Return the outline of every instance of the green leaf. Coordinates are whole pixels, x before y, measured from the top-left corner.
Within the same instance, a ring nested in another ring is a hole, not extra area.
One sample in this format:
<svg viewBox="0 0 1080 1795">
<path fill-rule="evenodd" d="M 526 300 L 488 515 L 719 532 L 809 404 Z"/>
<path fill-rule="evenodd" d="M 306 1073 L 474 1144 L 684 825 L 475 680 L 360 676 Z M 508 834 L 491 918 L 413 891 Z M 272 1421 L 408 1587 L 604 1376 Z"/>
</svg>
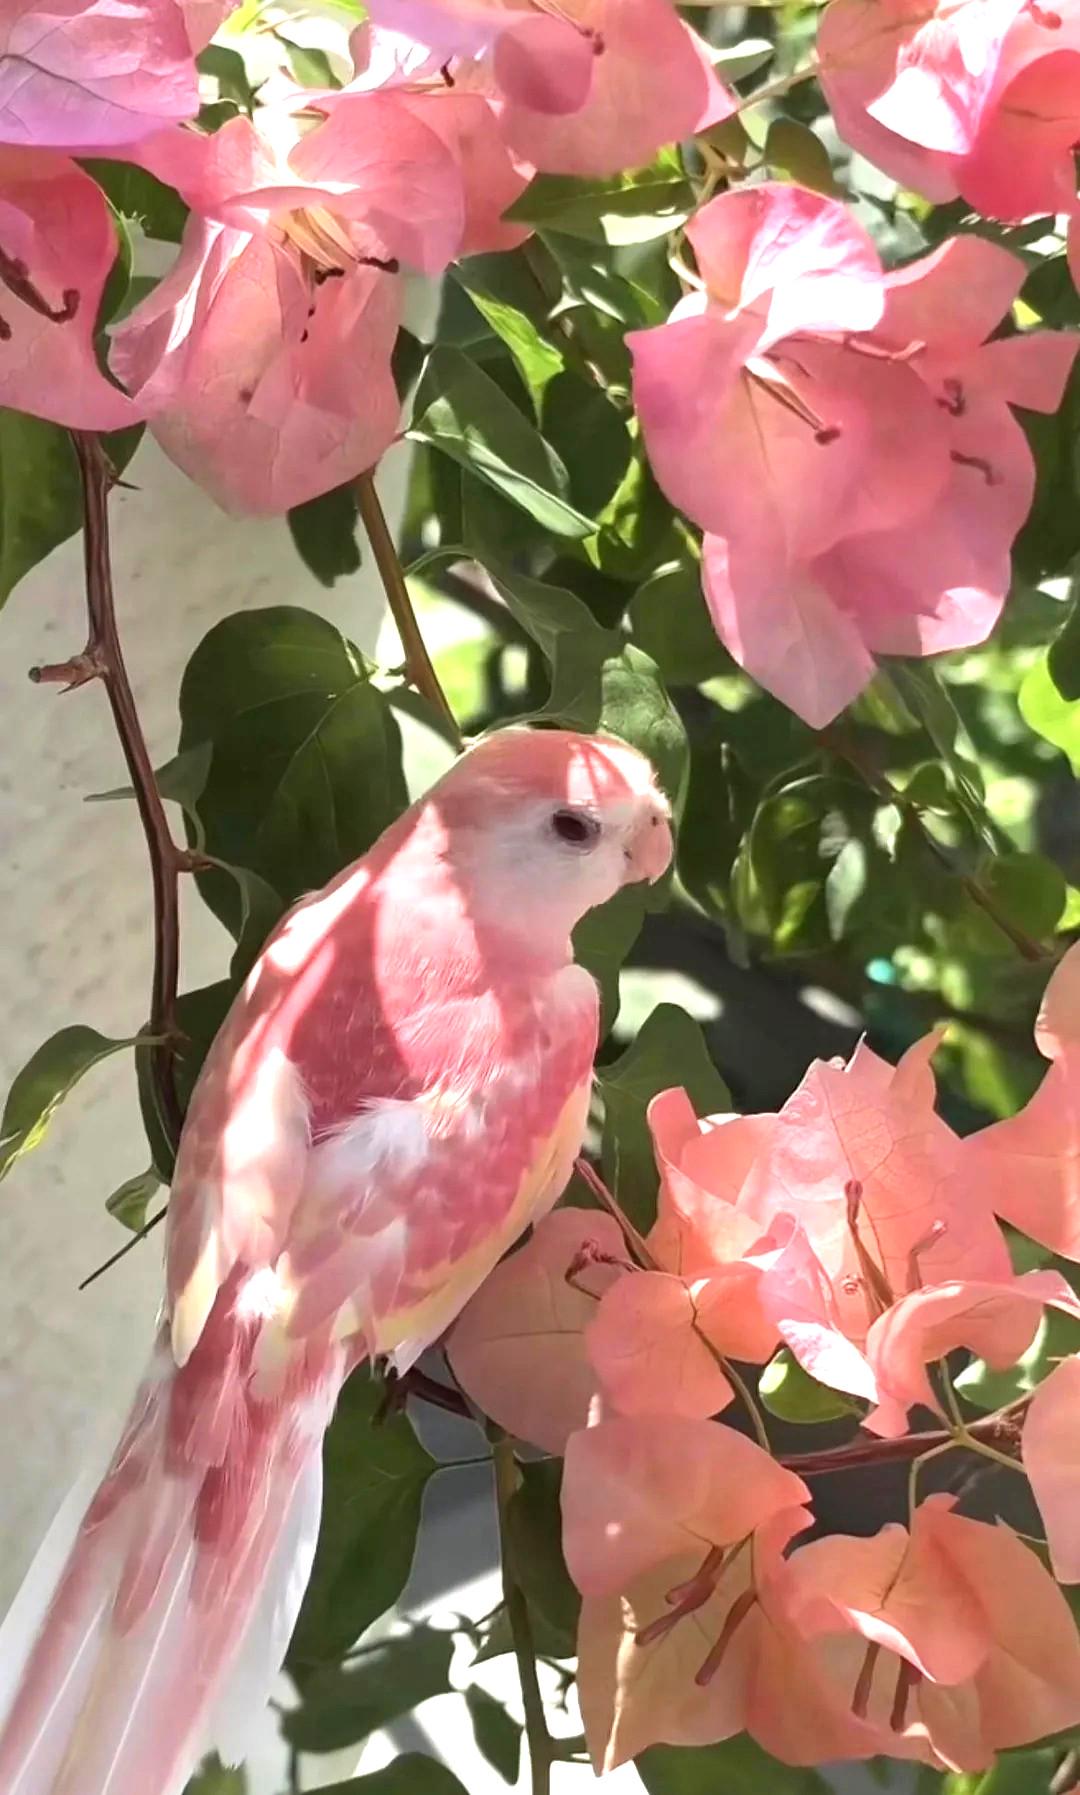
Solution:
<svg viewBox="0 0 1080 1795">
<path fill-rule="evenodd" d="M 774 170 L 788 180 L 833 198 L 840 193 L 828 152 L 823 142 L 807 125 L 790 118 L 777 117 L 769 125 L 762 158 Z"/>
<path fill-rule="evenodd" d="M 1043 652 L 1025 677 L 1018 694 L 1019 709 L 1024 720 L 1031 729 L 1065 753 L 1071 763 L 1074 774 L 1080 775 L 1080 705 L 1064 697 L 1055 683 L 1050 670 L 1048 652 Z"/>
<path fill-rule="evenodd" d="M 582 539 L 594 533 L 596 524 L 569 504 L 567 471 L 551 448 L 489 375 L 458 350 L 439 344 L 429 358 L 422 388 L 434 395 L 408 433 L 412 439 L 429 445 L 479 477 L 555 535 Z"/>
<path fill-rule="evenodd" d="M 712 677 L 730 671 L 732 664 L 712 625 L 701 588 L 700 565 L 696 562 L 662 568 L 636 590 L 629 606 L 634 642 L 654 659 L 669 686 L 695 686 Z"/>
<path fill-rule="evenodd" d="M 311 1795 L 468 1795 L 461 1784 L 448 1768 L 430 1757 L 415 1752 L 398 1756 L 383 1769 L 313 1791 Z"/>
<path fill-rule="evenodd" d="M 453 1635 L 419 1623 L 403 1634 L 387 1637 L 353 1652 L 345 1663 L 326 1666 L 303 1680 L 300 1705 L 286 1714 L 281 1727 L 286 1738 L 296 1750 L 318 1752 L 338 1750 L 361 1741 L 431 1697 L 448 1692 Z"/>
<path fill-rule="evenodd" d="M 1065 624 L 1049 646 L 1047 657 L 1048 670 L 1054 685 L 1061 696 L 1070 701 L 1080 700 L 1080 581 L 1073 580 L 1074 594 Z"/>
<path fill-rule="evenodd" d="M 235 867 L 250 868 L 287 903 L 323 883 L 366 850 L 407 804 L 398 727 L 386 698 L 370 681 L 368 667 L 357 650 L 330 624 L 305 610 L 277 607 L 230 616 L 214 627 L 196 650 L 183 677 L 180 696 L 182 751 L 209 742 L 213 751 L 209 775 L 196 807 L 207 853 Z M 207 902 L 235 936 L 244 925 L 243 905 L 234 879 L 216 870 L 198 875 Z"/>
<path fill-rule="evenodd" d="M 991 1369 L 982 1359 L 975 1359 L 954 1378 L 956 1387 L 970 1403 L 980 1408 L 993 1411 L 1031 1393 L 1050 1374 L 1061 1359 L 1080 1351 L 1080 1321 L 1062 1311 L 1048 1308 L 1044 1313 L 1038 1330 L 1031 1344 L 1015 1365 L 1004 1371 Z"/>
<path fill-rule="evenodd" d="M 754 815 L 758 792 L 726 736 L 725 720 L 717 713 L 703 735 L 692 743 L 688 789 L 678 834 L 677 868 L 684 887 L 708 914 L 728 920 L 732 869 L 742 841 Z"/>
<path fill-rule="evenodd" d="M 574 1655 L 581 1598 L 569 1575 L 563 1553 L 561 1506 L 562 1462 L 558 1459 L 522 1462 L 518 1467 L 520 1481 L 508 1505 L 507 1522 L 515 1569 L 531 1609 L 541 1618 L 549 1639 L 559 1638 L 559 1656 Z"/>
<path fill-rule="evenodd" d="M 776 52 L 776 45 L 772 40 L 759 37 L 750 37 L 720 51 L 711 50 L 711 59 L 714 68 L 726 83 L 734 83 L 761 69 L 772 59 Z"/>
<path fill-rule="evenodd" d="M 992 1769 L 982 1773 L 951 1773 L 935 1781 L 936 1795 L 1040 1795 L 1051 1790 L 1055 1771 L 1060 1763 L 1061 1753 L 1052 1749 L 1036 1750 L 1003 1753 Z"/>
<path fill-rule="evenodd" d="M 985 808 L 985 788 L 976 750 L 949 694 L 936 670 L 927 662 L 892 661 L 878 673 L 882 688 L 891 683 L 898 691 L 904 705 L 921 722 L 945 768 L 951 783 L 978 836 L 993 850 L 999 845 Z"/>
<path fill-rule="evenodd" d="M 78 1082 L 99 1062 L 135 1044 L 135 1037 L 112 1039 L 85 1025 L 70 1025 L 57 1032 L 38 1048 L 16 1076 L 10 1088 L 0 1124 L 0 1180 L 6 1175 L 15 1161 L 40 1143 L 56 1110 Z"/>
<path fill-rule="evenodd" d="M 82 527 L 82 492 L 78 469 L 68 433 L 61 426 L 14 411 L 0 408 L 0 609 L 21 579 L 61 543 Z M 102 439 L 110 461 L 118 474 L 123 471 L 142 437 L 142 425 L 105 435 Z"/>
<path fill-rule="evenodd" d="M 492 330 L 506 344 L 537 406 L 549 382 L 564 371 L 566 363 L 562 349 L 551 338 L 547 321 L 547 303 L 525 259 L 519 254 L 501 254 L 471 256 L 454 265 L 451 272 Z"/>
<path fill-rule="evenodd" d="M 599 726 L 633 744 L 653 762 L 661 785 L 678 816 L 685 797 L 689 766 L 689 751 L 685 728 L 667 693 L 654 661 L 639 648 L 629 644 L 619 654 L 610 656 L 602 663 Z"/>
<path fill-rule="evenodd" d="M 852 837 L 844 843 L 826 875 L 824 886 L 825 907 L 830 935 L 835 942 L 841 940 L 845 934 L 852 914 L 866 890 L 868 879 L 868 847 L 862 840 Z"/>
<path fill-rule="evenodd" d="M 245 1772 L 242 1767 L 224 1767 L 215 1753 L 210 1755 L 186 1785 L 183 1795 L 247 1795 L 248 1786 Z"/>
<path fill-rule="evenodd" d="M 601 537 L 611 532 L 604 519 L 608 505 L 613 503 L 629 467 L 634 447 L 625 416 L 602 389 L 573 369 L 566 369 L 545 386 L 541 409 L 541 426 L 545 437 L 567 470 L 570 496 L 582 512 L 597 519 Z"/>
<path fill-rule="evenodd" d="M 199 73 L 217 80 L 219 99 L 233 102 L 250 115 L 253 113 L 256 95 L 248 76 L 244 58 L 238 51 L 222 45 L 212 43 L 200 52 L 196 60 Z"/>
<path fill-rule="evenodd" d="M 677 150 L 667 148 L 650 166 L 594 180 L 558 175 L 538 174 L 505 215 L 509 220 L 592 240 L 625 245 L 668 233 L 684 221 L 694 206 L 694 194 Z"/>
<path fill-rule="evenodd" d="M 477 1746 L 484 1758 L 508 1784 L 516 1784 L 520 1769 L 522 1728 L 508 1713 L 505 1707 L 480 1686 L 472 1685 L 465 1692 L 465 1700 Z"/>
<path fill-rule="evenodd" d="M 816 1771 L 791 1767 L 775 1761 L 744 1733 L 717 1745 L 692 1748 L 656 1745 L 638 1756 L 634 1762 L 648 1795 L 829 1795 L 829 1784 Z M 798 1699 L 798 1691 L 793 1691 L 791 1699 Z"/>
<path fill-rule="evenodd" d="M 661 1091 L 680 1086 L 686 1090 L 699 1116 L 730 1110 L 730 1094 L 712 1062 L 699 1025 L 681 1007 L 662 1003 L 650 1013 L 633 1043 L 617 1061 L 598 1070 L 598 1086 L 604 1105 L 602 1160 L 605 1179 L 636 1226 L 644 1232 L 653 1221 L 658 1178 L 646 1113 L 650 1100 Z"/>
<path fill-rule="evenodd" d="M 279 32 L 273 34 L 283 48 L 293 76 L 299 85 L 319 89 L 338 89 L 341 84 L 325 51 L 316 47 L 300 45 L 292 41 Z"/>
<path fill-rule="evenodd" d="M 209 856 L 214 865 L 235 881 L 240 899 L 240 915 L 236 946 L 230 965 L 230 977 L 237 986 L 245 978 L 271 932 L 281 917 L 286 907 L 279 893 L 258 874 L 245 867 L 232 864 Z"/>
<path fill-rule="evenodd" d="M 148 1206 L 162 1188 L 161 1181 L 152 1165 L 145 1171 L 121 1184 L 106 1200 L 106 1211 L 123 1226 L 133 1232 L 138 1232 L 146 1223 Z"/>
<path fill-rule="evenodd" d="M 147 171 L 132 164 L 100 158 L 80 159 L 80 165 L 98 184 L 117 213 L 129 223 L 134 222 L 146 237 L 177 244 L 181 241 L 189 211 L 177 193 Z"/>
<path fill-rule="evenodd" d="M 354 573 L 360 569 L 361 557 L 356 535 L 358 508 L 354 484 L 348 482 L 288 511 L 287 522 L 295 546 L 304 564 L 323 586 L 332 587 L 338 579 Z"/>
<path fill-rule="evenodd" d="M 174 1063 L 177 1092 L 181 1114 L 186 1111 L 195 1082 L 211 1043 L 221 1025 L 234 996 L 232 981 L 222 980 L 210 985 L 181 993 L 177 1005 L 178 1044 Z M 135 1062 L 141 1114 L 151 1153 L 152 1163 L 163 1183 L 170 1182 L 175 1156 L 164 1119 L 159 1110 L 156 1087 L 151 1075 L 151 1051 L 140 1044 L 136 1047 Z"/>
<path fill-rule="evenodd" d="M 411 1569 L 424 1489 L 438 1466 L 417 1439 L 404 1413 L 373 1423 L 384 1396 L 383 1385 L 362 1367 L 346 1382 L 324 1445 L 324 1506 L 314 1566 L 290 1648 L 288 1663 L 295 1680 L 303 1681 L 312 1667 L 341 1656 L 398 1597 Z"/>
<path fill-rule="evenodd" d="M 638 937 L 644 922 L 646 900 L 639 887 L 626 887 L 602 905 L 588 913 L 573 932 L 574 958 L 589 971 L 599 986 L 601 1002 L 600 1039 L 604 1039 L 616 1020 L 619 1007 L 619 975 L 626 958 Z"/>
<path fill-rule="evenodd" d="M 837 1420 L 857 1412 L 852 1403 L 811 1376 L 798 1362 L 787 1347 L 782 1347 L 759 1375 L 758 1393 L 766 1409 L 781 1420 L 798 1424 L 815 1424 Z"/>
<path fill-rule="evenodd" d="M 852 779 L 815 774 L 792 777 L 762 798 L 732 870 L 732 893 L 740 919 L 751 932 L 769 934 L 776 953 L 794 953 L 824 949 L 833 939 L 825 898 L 826 878 L 847 841 L 853 838 L 868 841 L 876 802 L 873 793 Z M 848 923 L 853 899 L 850 889 L 844 894 L 847 910 L 834 898 L 834 916 Z"/>
</svg>

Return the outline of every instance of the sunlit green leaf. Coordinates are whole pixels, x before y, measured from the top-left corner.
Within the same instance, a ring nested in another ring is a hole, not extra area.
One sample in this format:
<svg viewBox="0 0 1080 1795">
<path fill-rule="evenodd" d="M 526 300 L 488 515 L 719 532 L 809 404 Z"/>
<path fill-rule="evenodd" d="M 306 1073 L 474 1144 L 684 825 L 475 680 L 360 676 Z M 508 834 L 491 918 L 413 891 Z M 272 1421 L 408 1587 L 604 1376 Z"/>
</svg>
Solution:
<svg viewBox="0 0 1080 1795">
<path fill-rule="evenodd" d="M 779 1419 L 796 1424 L 815 1424 L 836 1420 L 855 1412 L 852 1403 L 811 1376 L 799 1363 L 787 1348 L 783 1346 L 763 1369 L 758 1380 L 758 1393 L 766 1409 Z"/>
<path fill-rule="evenodd" d="M 555 453 L 491 377 L 458 350 L 440 345 L 431 352 L 422 386 L 432 396 L 421 414 L 414 419 L 409 435 L 455 461 L 486 482 L 556 535 L 582 538 L 592 534 L 597 525 L 569 503 L 567 472 Z"/>
<path fill-rule="evenodd" d="M 82 1078 L 101 1061 L 133 1045 L 134 1038 L 112 1039 L 85 1025 L 70 1025 L 57 1032 L 38 1048 L 16 1076 L 9 1091 L 0 1123 L 0 1178 L 4 1177 L 16 1160 L 40 1143 L 58 1107 Z"/>
</svg>

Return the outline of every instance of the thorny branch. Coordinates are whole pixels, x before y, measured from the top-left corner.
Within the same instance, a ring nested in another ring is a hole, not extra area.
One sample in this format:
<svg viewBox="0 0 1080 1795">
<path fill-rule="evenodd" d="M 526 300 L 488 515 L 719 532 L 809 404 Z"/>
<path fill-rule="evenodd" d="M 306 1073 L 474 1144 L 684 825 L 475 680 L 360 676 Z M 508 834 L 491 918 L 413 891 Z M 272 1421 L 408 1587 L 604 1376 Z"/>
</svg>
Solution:
<svg viewBox="0 0 1080 1795">
<path fill-rule="evenodd" d="M 417 622 L 398 553 L 377 492 L 373 470 L 357 478 L 355 488 L 359 510 L 392 615 L 400 637 L 410 682 L 429 702 L 446 723 L 460 749 L 461 735 L 455 717 L 436 674 Z"/>
<path fill-rule="evenodd" d="M 151 1075 L 164 1126 L 173 1146 L 178 1142 L 182 1121 L 175 1080 L 179 954 L 178 874 L 188 866 L 187 855 L 173 842 L 127 674 L 116 622 L 109 535 L 108 498 L 115 476 L 99 438 L 91 432 L 73 431 L 72 438 L 82 480 L 84 513 L 84 556 L 88 633 L 85 649 L 66 663 L 42 665 L 31 670 L 30 677 L 37 682 L 58 684 L 69 690 L 95 679 L 103 681 L 134 792 L 147 845 L 153 892 L 154 946 L 149 1032 L 160 1039 L 149 1048 Z"/>
</svg>

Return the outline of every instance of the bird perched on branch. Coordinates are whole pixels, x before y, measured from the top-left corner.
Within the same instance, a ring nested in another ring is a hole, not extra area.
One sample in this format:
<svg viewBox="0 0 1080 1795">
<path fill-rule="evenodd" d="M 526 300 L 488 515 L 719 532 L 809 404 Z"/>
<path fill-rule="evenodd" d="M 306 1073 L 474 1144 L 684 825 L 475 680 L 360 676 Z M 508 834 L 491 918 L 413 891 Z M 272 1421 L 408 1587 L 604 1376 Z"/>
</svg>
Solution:
<svg viewBox="0 0 1080 1795">
<path fill-rule="evenodd" d="M 599 1021 L 595 985 L 571 957 L 570 932 L 582 916 L 628 883 L 659 878 L 672 857 L 668 810 L 648 763 L 632 748 L 608 738 L 511 728 L 482 739 L 366 855 L 289 913 L 266 943 L 211 1049 L 193 1095 L 179 1149 L 168 1217 L 165 1310 L 148 1369 L 105 1477 L 93 1496 L 29 1650 L 0 1737 L 2 1795 L 177 1795 L 205 1749 L 235 1762 L 284 1656 L 314 1554 L 321 1500 L 321 1443 L 345 1375 L 364 1358 L 387 1358 L 400 1373 L 442 1334 L 503 1253 L 564 1189 L 583 1135 Z"/>
</svg>

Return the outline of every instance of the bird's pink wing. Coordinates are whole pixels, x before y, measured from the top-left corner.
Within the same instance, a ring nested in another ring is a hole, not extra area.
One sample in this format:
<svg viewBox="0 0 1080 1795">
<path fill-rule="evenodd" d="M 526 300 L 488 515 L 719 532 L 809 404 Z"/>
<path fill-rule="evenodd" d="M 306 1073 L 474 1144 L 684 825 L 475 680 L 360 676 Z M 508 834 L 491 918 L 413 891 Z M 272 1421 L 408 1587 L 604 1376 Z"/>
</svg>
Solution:
<svg viewBox="0 0 1080 1795">
<path fill-rule="evenodd" d="M 313 1148 L 280 1270 L 290 1301 L 288 1332 L 296 1340 L 330 1327 L 339 1338 L 357 1335 L 370 1352 L 391 1355 L 400 1371 L 443 1332 L 507 1248 L 557 1197 L 568 1180 L 585 1129 L 596 1028 L 596 989 L 581 968 L 567 967 L 529 999 L 501 1005 L 496 1026 L 506 1052 L 490 1056 L 484 1078 L 429 1088 L 410 1101 L 375 1100 Z M 453 1038 L 467 1025 L 456 1003 L 440 1007 L 439 1025 Z"/>
</svg>

